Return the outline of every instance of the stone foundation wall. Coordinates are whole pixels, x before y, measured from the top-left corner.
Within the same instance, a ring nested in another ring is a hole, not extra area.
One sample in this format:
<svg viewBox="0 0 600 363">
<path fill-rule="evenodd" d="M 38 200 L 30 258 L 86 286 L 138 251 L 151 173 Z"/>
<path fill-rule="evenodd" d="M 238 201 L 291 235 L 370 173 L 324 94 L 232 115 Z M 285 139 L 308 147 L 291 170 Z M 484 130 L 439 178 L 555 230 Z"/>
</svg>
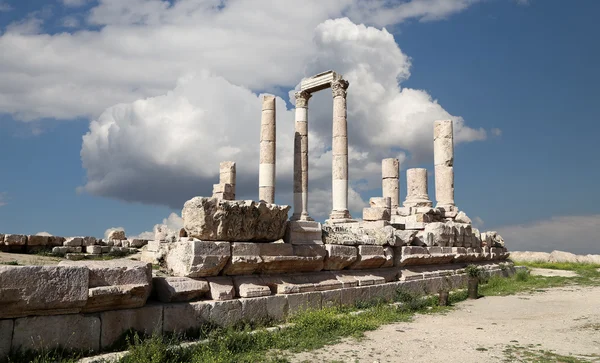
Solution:
<svg viewBox="0 0 600 363">
<path fill-rule="evenodd" d="M 0 320 L 0 357 L 6 356 L 9 351 L 58 347 L 88 351 L 98 351 L 112 345 L 129 329 L 147 333 L 188 332 L 198 329 L 204 324 L 209 323 L 221 326 L 229 326 L 242 321 L 281 320 L 290 315 L 309 309 L 338 306 L 346 306 L 377 299 L 392 301 L 398 289 L 417 294 L 435 294 L 444 289 L 466 288 L 467 278 L 463 264 L 424 266 L 357 271 L 349 271 L 322 273 L 287 275 L 287 288 L 266 296 L 172 303 L 150 302 L 143 306 L 131 309 L 109 310 L 93 313 L 79 313 L 55 315 L 26 316 Z M 510 262 L 503 265 L 492 262 L 478 264 L 488 275 L 509 276 L 516 271 Z M 239 280 L 231 294 L 235 297 L 245 282 Z M 209 280 L 209 284 L 217 286 L 220 282 Z M 221 281 L 221 286 L 228 284 Z"/>
</svg>

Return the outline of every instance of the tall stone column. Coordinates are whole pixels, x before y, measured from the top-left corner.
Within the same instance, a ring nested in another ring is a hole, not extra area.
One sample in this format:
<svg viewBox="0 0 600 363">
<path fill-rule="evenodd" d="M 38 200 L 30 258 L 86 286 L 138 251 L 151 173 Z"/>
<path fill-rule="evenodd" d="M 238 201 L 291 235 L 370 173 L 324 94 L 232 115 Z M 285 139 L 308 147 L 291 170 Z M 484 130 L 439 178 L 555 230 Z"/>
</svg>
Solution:
<svg viewBox="0 0 600 363">
<path fill-rule="evenodd" d="M 452 120 L 443 120 L 434 122 L 434 153 L 435 175 L 435 190 L 437 203 L 436 207 L 439 207 L 450 210 L 455 206 L 454 197 L 454 179 L 453 162 L 454 158 L 453 141 L 453 125 Z"/>
<path fill-rule="evenodd" d="M 433 204 L 428 195 L 428 190 L 427 169 L 423 168 L 412 168 L 407 170 L 407 196 L 405 202 L 402 204 L 406 207 L 431 207 Z"/>
<path fill-rule="evenodd" d="M 399 160 L 394 158 L 388 158 L 382 160 L 382 195 L 384 198 L 389 197 L 391 201 L 391 206 L 392 214 L 399 206 Z"/>
<path fill-rule="evenodd" d="M 259 177 L 259 199 L 268 203 L 274 203 L 275 197 L 276 155 L 276 120 L 275 97 L 271 95 L 266 95 L 263 97 L 261 121 L 260 152 Z"/>
<path fill-rule="evenodd" d="M 330 216 L 330 220 L 348 220 L 352 218 L 348 209 L 348 146 L 347 123 L 346 95 L 349 84 L 346 80 L 340 79 L 332 82 L 331 86 L 333 97 L 333 128 L 332 151 L 332 193 L 333 207 Z"/>
<path fill-rule="evenodd" d="M 294 160 L 294 212 L 291 218 L 293 220 L 299 220 L 312 221 L 313 219 L 309 216 L 307 207 L 308 201 L 308 101 L 312 95 L 305 91 L 295 92 L 296 103 L 295 116 Z"/>
</svg>

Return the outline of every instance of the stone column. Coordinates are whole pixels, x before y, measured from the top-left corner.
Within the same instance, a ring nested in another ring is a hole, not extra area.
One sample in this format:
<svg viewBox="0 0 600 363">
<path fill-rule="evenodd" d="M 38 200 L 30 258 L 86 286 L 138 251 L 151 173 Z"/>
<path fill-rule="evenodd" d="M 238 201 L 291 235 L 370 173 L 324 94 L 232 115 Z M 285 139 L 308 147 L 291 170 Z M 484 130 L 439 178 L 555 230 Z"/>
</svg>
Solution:
<svg viewBox="0 0 600 363">
<path fill-rule="evenodd" d="M 235 200 L 236 171 L 236 163 L 232 161 L 225 161 L 220 163 L 220 177 L 219 184 L 213 185 L 213 197 L 225 200 Z"/>
<path fill-rule="evenodd" d="M 391 198 L 391 210 L 394 211 L 399 207 L 399 160 L 392 158 L 382 159 L 382 196 Z"/>
<path fill-rule="evenodd" d="M 435 190 L 437 205 L 435 206 L 451 210 L 455 206 L 454 197 L 454 182 L 453 161 L 454 157 L 453 142 L 453 125 L 452 120 L 434 121 L 434 153 L 435 175 Z"/>
<path fill-rule="evenodd" d="M 407 196 L 405 202 L 402 204 L 406 207 L 431 207 L 433 204 L 428 195 L 428 190 L 427 169 L 423 168 L 413 168 L 407 170 Z"/>
<path fill-rule="evenodd" d="M 330 216 L 330 220 L 348 220 L 352 218 L 348 209 L 348 148 L 346 96 L 349 84 L 346 80 L 340 79 L 332 82 L 331 86 L 333 97 L 333 128 L 332 151 L 332 193 L 333 207 Z"/>
<path fill-rule="evenodd" d="M 271 95 L 267 95 L 263 97 L 261 123 L 260 150 L 259 179 L 259 199 L 268 203 L 274 203 L 275 195 L 275 183 L 276 167 L 275 163 L 276 157 L 276 120 L 275 97 Z"/>
<path fill-rule="evenodd" d="M 295 116 L 294 160 L 294 212 L 291 218 L 293 220 L 301 220 L 312 221 L 313 219 L 309 216 L 307 207 L 308 199 L 308 101 L 312 95 L 305 91 L 295 92 L 296 103 Z"/>
</svg>

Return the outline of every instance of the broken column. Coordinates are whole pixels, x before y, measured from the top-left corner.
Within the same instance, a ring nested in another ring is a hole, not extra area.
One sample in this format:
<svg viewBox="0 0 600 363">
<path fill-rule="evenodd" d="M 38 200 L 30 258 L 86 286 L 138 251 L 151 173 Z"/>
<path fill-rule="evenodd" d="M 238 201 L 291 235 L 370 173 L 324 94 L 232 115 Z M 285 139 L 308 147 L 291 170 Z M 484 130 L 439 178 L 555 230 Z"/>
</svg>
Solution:
<svg viewBox="0 0 600 363">
<path fill-rule="evenodd" d="M 275 97 L 271 95 L 265 95 L 263 98 L 261 124 L 260 149 L 259 182 L 259 200 L 269 203 L 274 203 L 275 191 L 275 178 L 276 170 L 275 166 L 276 154 L 276 120 Z"/>
<path fill-rule="evenodd" d="M 339 79 L 332 82 L 331 86 L 333 97 L 333 128 L 332 151 L 332 193 L 333 207 L 330 216 L 330 221 L 341 220 L 350 220 L 351 216 L 348 209 L 348 145 L 347 128 L 346 91 L 349 85 L 347 80 Z"/>
<path fill-rule="evenodd" d="M 394 211 L 399 207 L 399 160 L 394 158 L 388 158 L 382 160 L 382 195 L 384 198 L 389 197 L 391 201 L 391 210 Z"/>
<path fill-rule="evenodd" d="M 454 199 L 454 182 L 453 161 L 454 157 L 453 144 L 453 125 L 452 120 L 442 120 L 434 122 L 434 153 L 435 175 L 435 190 L 437 205 L 435 206 L 451 210 L 455 206 Z"/>
<path fill-rule="evenodd" d="M 406 207 L 431 207 L 433 202 L 429 199 L 428 192 L 427 169 L 423 168 L 412 168 L 407 170 L 407 196 L 405 202 L 402 204 Z"/>
<path fill-rule="evenodd" d="M 220 163 L 220 179 L 219 184 L 213 185 L 213 198 L 216 198 L 224 200 L 235 200 L 236 167 L 236 163 L 232 161 L 225 161 Z"/>
<path fill-rule="evenodd" d="M 308 196 L 308 101 L 312 95 L 305 91 L 295 92 L 296 103 L 295 116 L 294 160 L 294 212 L 290 220 L 301 220 L 312 221 L 313 219 L 309 216 L 307 208 Z"/>
</svg>

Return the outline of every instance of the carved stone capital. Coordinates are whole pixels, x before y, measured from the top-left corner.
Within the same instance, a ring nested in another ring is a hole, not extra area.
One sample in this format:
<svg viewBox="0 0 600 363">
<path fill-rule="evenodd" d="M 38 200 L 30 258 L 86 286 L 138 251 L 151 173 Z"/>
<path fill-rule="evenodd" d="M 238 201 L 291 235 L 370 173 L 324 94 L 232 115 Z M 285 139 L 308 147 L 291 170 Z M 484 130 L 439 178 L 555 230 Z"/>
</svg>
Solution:
<svg viewBox="0 0 600 363">
<path fill-rule="evenodd" d="M 308 105 L 308 101 L 312 96 L 312 94 L 306 91 L 300 91 L 295 93 L 296 103 L 296 107 L 307 107 Z"/>
<path fill-rule="evenodd" d="M 346 97 L 347 91 L 346 91 L 349 85 L 349 82 L 343 79 L 339 79 L 331 83 L 331 86 L 333 97 Z"/>
</svg>

